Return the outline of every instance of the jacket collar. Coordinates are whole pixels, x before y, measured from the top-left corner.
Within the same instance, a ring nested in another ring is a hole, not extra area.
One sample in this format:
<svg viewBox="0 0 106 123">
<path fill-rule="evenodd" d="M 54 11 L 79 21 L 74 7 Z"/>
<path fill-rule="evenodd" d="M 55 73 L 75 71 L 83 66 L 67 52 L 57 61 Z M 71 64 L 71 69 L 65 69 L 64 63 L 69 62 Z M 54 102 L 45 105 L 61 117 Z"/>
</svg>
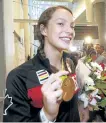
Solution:
<svg viewBox="0 0 106 123">
<path fill-rule="evenodd" d="M 36 59 L 38 62 L 39 63 L 40 63 L 44 65 L 48 72 L 50 72 L 50 73 L 58 71 L 58 70 L 55 69 L 55 67 L 51 66 L 48 58 L 47 58 L 43 55 L 42 51 L 37 50 L 37 54 L 36 55 L 33 59 L 33 63 L 35 67 L 36 63 Z M 65 63 L 67 56 L 69 59 L 70 55 L 67 53 L 63 53 L 63 56 L 62 56 L 64 63 Z"/>
</svg>

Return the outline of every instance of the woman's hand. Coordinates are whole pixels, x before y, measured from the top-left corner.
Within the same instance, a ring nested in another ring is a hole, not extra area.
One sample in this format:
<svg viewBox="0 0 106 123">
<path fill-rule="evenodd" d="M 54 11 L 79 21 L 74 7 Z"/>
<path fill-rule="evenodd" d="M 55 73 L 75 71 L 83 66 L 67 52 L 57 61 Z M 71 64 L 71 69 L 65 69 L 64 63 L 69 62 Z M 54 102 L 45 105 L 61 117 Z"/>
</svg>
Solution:
<svg viewBox="0 0 106 123">
<path fill-rule="evenodd" d="M 59 78 L 63 75 L 67 75 L 69 73 L 66 71 L 59 71 L 58 73 L 50 75 L 50 76 L 47 81 L 45 84 L 44 82 L 44 86 L 43 84 L 41 91 L 42 89 L 43 98 L 43 102 L 44 106 L 43 109 L 47 118 L 49 119 L 47 120 L 54 121 L 52 120 L 56 119 L 57 116 L 59 111 L 59 107 L 62 99 L 62 96 L 63 92 L 61 88 L 62 82 L 61 78 Z"/>
</svg>

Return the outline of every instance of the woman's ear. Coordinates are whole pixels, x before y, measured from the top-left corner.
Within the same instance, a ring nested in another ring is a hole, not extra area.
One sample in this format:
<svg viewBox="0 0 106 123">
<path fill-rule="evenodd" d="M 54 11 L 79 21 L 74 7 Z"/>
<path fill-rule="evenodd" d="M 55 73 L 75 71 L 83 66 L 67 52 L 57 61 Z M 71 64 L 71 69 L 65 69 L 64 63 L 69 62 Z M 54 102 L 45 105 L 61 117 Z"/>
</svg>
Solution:
<svg viewBox="0 0 106 123">
<path fill-rule="evenodd" d="M 40 26 L 40 31 L 43 36 L 47 36 L 47 32 L 46 28 L 42 23 Z"/>
</svg>

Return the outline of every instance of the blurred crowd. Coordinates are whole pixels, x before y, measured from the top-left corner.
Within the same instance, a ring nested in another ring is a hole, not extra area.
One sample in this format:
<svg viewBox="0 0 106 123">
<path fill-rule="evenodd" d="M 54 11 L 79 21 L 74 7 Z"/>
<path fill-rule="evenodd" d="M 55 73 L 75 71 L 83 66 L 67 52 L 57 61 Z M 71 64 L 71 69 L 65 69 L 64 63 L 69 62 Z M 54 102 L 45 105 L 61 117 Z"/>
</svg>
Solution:
<svg viewBox="0 0 106 123">
<path fill-rule="evenodd" d="M 79 59 L 89 55 L 91 56 L 93 61 L 97 62 L 99 65 L 101 63 L 106 64 L 106 52 L 104 48 L 105 47 L 99 44 L 96 44 L 92 45 L 94 44 L 90 44 L 85 46 L 84 45 L 83 52 L 72 52 L 70 56 L 72 60 L 73 59 L 76 67 L 77 64 Z"/>
</svg>

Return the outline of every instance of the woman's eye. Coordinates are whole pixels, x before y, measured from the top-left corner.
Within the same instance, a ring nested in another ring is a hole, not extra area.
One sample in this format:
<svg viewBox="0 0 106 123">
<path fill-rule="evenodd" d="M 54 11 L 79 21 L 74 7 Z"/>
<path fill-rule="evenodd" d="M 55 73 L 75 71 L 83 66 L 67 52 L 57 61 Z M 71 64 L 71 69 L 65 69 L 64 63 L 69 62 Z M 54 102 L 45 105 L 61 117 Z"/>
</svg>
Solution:
<svg viewBox="0 0 106 123">
<path fill-rule="evenodd" d="M 58 23 L 58 25 L 63 26 L 65 24 L 61 23 Z"/>
</svg>

